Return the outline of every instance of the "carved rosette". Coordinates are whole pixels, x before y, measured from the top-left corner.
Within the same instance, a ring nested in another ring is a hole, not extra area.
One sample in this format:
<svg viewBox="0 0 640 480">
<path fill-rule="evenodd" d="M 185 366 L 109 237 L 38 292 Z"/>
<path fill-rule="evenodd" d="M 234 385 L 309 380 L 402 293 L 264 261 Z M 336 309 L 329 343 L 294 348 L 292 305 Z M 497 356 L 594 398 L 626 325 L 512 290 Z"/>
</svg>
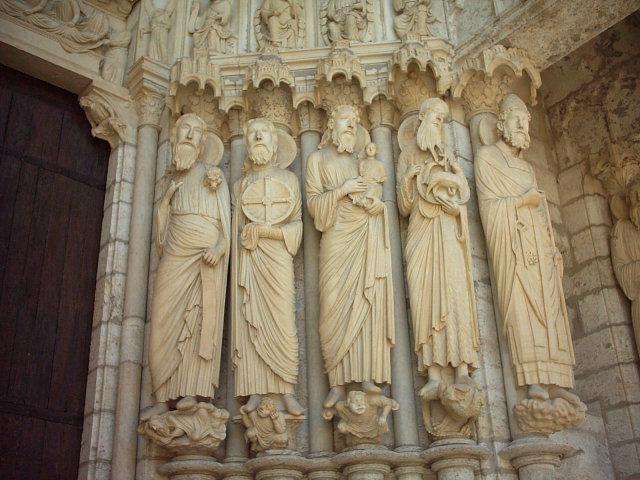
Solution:
<svg viewBox="0 0 640 480">
<path fill-rule="evenodd" d="M 530 103 L 535 106 L 537 89 L 541 86 L 540 74 L 524 50 L 517 48 L 507 48 L 501 45 L 496 45 L 485 50 L 475 57 L 465 60 L 457 70 L 457 79 L 453 88 L 452 93 L 454 98 L 462 98 L 467 118 L 483 112 L 497 113 L 502 98 L 511 91 L 514 82 L 526 73 L 529 80 L 530 92 Z"/>
<path fill-rule="evenodd" d="M 136 143 L 137 115 L 128 93 L 122 89 L 116 89 L 112 86 L 95 80 L 80 96 L 79 101 L 92 127 L 92 136 L 108 141 L 112 149 L 117 147 L 121 143 Z"/>
</svg>

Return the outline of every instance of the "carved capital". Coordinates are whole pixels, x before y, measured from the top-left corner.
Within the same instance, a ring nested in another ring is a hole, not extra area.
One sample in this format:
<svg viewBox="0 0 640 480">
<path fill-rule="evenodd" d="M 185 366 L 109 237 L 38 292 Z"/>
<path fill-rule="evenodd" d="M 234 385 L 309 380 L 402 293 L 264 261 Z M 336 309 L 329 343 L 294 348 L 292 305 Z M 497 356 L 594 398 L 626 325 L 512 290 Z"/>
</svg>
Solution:
<svg viewBox="0 0 640 480">
<path fill-rule="evenodd" d="M 169 68 L 160 63 L 145 57 L 142 57 L 133 65 L 129 72 L 129 76 L 128 85 L 138 114 L 139 122 L 139 127 L 146 126 L 152 126 L 160 130 L 160 117 L 166 103 L 165 96 L 168 91 L 170 74 Z"/>
<path fill-rule="evenodd" d="M 536 93 L 541 84 L 540 74 L 524 50 L 517 48 L 507 48 L 501 45 L 496 45 L 485 50 L 475 57 L 467 59 L 459 65 L 456 72 L 457 80 L 452 92 L 454 98 L 462 98 L 468 118 L 480 112 L 490 112 L 497 113 L 499 104 L 503 97 L 511 91 L 512 85 L 516 79 L 522 77 L 525 72 L 529 80 L 530 92 L 529 102 L 534 106 L 536 102 Z"/>
<path fill-rule="evenodd" d="M 391 128 L 395 128 L 397 124 L 397 111 L 393 104 L 388 100 L 384 98 L 376 98 L 368 108 L 368 118 L 372 129 L 381 126 L 386 126 Z"/>
<path fill-rule="evenodd" d="M 323 133 L 325 126 L 326 119 L 323 111 L 315 108 L 310 102 L 303 102 L 297 109 L 299 128 L 299 133 L 302 133 L 306 131 L 314 131 L 319 133 Z"/>
<path fill-rule="evenodd" d="M 137 116 L 128 93 L 125 89 L 114 86 L 106 82 L 96 80 L 80 95 L 79 102 L 84 111 L 92 127 L 92 134 L 96 137 L 108 141 L 112 149 L 117 147 L 121 143 L 135 143 L 136 139 Z"/>
</svg>

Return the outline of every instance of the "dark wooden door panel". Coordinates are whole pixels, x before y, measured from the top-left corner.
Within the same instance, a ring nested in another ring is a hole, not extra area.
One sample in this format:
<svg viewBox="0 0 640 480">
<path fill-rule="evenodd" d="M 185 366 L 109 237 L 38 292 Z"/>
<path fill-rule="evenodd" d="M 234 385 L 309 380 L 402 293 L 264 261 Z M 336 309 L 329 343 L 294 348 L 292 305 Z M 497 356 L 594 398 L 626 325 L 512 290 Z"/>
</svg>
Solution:
<svg viewBox="0 0 640 480">
<path fill-rule="evenodd" d="M 89 125 L 74 95 L 16 72 L 0 65 L 0 343 L 0 422 L 8 433 L 0 436 L 0 479 L 75 479 L 77 475 L 92 321 L 96 274 L 109 150 L 107 143 L 91 138 Z"/>
</svg>

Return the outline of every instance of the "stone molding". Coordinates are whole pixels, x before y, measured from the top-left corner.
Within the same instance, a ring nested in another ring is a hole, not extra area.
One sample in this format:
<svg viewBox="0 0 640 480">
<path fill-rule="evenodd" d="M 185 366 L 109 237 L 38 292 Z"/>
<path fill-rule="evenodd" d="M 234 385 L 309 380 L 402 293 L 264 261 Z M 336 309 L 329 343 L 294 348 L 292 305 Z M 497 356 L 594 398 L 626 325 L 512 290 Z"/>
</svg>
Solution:
<svg viewBox="0 0 640 480">
<path fill-rule="evenodd" d="M 151 126 L 159 130 L 161 128 L 160 119 L 163 110 L 166 104 L 165 96 L 169 88 L 169 68 L 158 62 L 142 56 L 132 67 L 129 71 L 128 85 L 138 114 L 139 122 L 138 127 Z"/>
<path fill-rule="evenodd" d="M 384 97 L 379 97 L 370 104 L 368 108 L 368 117 L 372 129 L 377 127 L 384 126 L 394 129 L 397 128 L 398 123 L 397 122 L 398 118 L 397 111 L 393 103 Z"/>
<path fill-rule="evenodd" d="M 304 102 L 297 107 L 298 129 L 299 134 L 308 131 L 312 131 L 320 133 L 324 132 L 326 119 L 322 110 L 316 108 L 309 102 Z"/>
<path fill-rule="evenodd" d="M 113 150 L 121 143 L 136 144 L 137 115 L 131 99 L 127 90 L 121 87 L 117 87 L 107 82 L 96 80 L 79 96 L 79 102 L 91 124 L 93 136 L 108 141 Z"/>
</svg>

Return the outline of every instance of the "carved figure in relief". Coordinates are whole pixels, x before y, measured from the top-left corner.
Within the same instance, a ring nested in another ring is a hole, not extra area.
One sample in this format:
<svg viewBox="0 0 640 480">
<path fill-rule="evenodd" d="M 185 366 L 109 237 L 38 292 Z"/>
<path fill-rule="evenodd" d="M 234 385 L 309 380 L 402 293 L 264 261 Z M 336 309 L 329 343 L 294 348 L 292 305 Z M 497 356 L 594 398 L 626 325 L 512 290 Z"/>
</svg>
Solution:
<svg viewBox="0 0 640 480">
<path fill-rule="evenodd" d="M 367 42 L 371 41 L 371 31 L 373 27 L 373 11 L 372 0 L 327 0 L 321 11 L 321 17 L 322 33 L 327 44 L 332 44 L 340 40 L 346 40 L 358 42 Z"/>
<path fill-rule="evenodd" d="M 550 399 L 561 398 L 576 409 L 585 407 L 576 396 L 565 389 L 574 387 L 573 368 L 575 361 L 562 285 L 563 266 L 561 255 L 555 245 L 551 223 L 544 193 L 538 190 L 533 168 L 521 158 L 522 151 L 528 148 L 530 140 L 528 131 L 530 116 L 525 104 L 516 95 L 510 94 L 502 100 L 497 128 L 501 137 L 496 144 L 480 148 L 475 163 L 475 173 L 481 217 L 494 279 L 504 334 L 508 342 L 518 386 L 527 387 L 527 398 L 535 402 L 522 402 L 516 410 L 516 418 L 536 417 L 538 407 Z M 519 421 L 519 425 L 526 427 L 527 422 Z"/>
<path fill-rule="evenodd" d="M 146 12 L 149 19 L 150 25 L 149 29 L 141 32 L 144 34 L 150 34 L 148 50 L 148 56 L 152 59 L 164 63 L 168 63 L 168 37 L 172 22 L 172 17 L 175 10 L 177 0 L 169 0 L 166 6 L 162 8 L 155 7 L 153 0 L 143 0 Z"/>
<path fill-rule="evenodd" d="M 256 409 L 247 412 L 244 406 L 241 409 L 242 420 L 246 429 L 245 433 L 245 437 L 251 444 L 252 451 L 263 451 L 271 449 L 283 449 L 287 447 L 289 443 L 288 427 L 284 413 L 278 409 L 272 398 L 265 396 L 260 401 L 260 403 Z"/>
<path fill-rule="evenodd" d="M 358 110 L 350 106 L 340 105 L 331 112 L 319 150 L 309 156 L 306 175 L 307 205 L 316 227 L 322 234 L 320 253 L 320 340 L 331 389 L 323 405 L 329 409 L 345 396 L 345 386 L 358 381 L 366 393 L 379 393 L 380 389 L 375 383 L 391 383 L 390 352 L 394 340 L 393 297 L 387 214 L 385 204 L 375 196 L 362 205 L 355 204 L 349 195 L 364 194 L 369 188 L 359 172 L 359 154 L 368 141 L 368 134 L 359 124 Z"/>
<path fill-rule="evenodd" d="M 227 52 L 232 41 L 235 37 L 229 28 L 229 24 L 232 11 L 232 7 L 231 0 L 213 0 L 207 7 L 203 15 L 198 17 L 200 5 L 198 0 L 192 1 L 188 31 L 193 34 L 193 45 L 195 51 L 202 51 L 212 55 L 214 53 L 223 54 Z"/>
<path fill-rule="evenodd" d="M 148 414 L 166 411 L 171 401 L 184 397 L 212 397 L 218 385 L 228 258 L 230 247 L 229 193 L 223 173 L 217 166 L 205 163 L 206 124 L 196 114 L 186 114 L 179 118 L 172 133 L 172 164 L 163 178 L 164 188 L 156 213 L 156 243 L 160 258 L 155 280 L 151 312 L 149 359 L 153 391 L 158 404 Z M 221 144 L 212 153 L 217 165 L 222 155 Z"/>
<path fill-rule="evenodd" d="M 245 127 L 245 134 L 248 156 L 243 177 L 234 185 L 235 210 L 234 215 L 234 241 L 232 337 L 236 397 L 250 397 L 242 408 L 245 413 L 251 413 L 258 407 L 264 395 L 282 394 L 285 408 L 291 415 L 302 415 L 303 410 L 293 395 L 298 376 L 298 341 L 295 319 L 293 258 L 299 247 L 302 238 L 301 199 L 298 180 L 295 174 L 285 169 L 295 156 L 296 149 L 294 140 L 284 132 L 279 133 L 271 122 L 262 118 L 249 121 Z"/>
<path fill-rule="evenodd" d="M 444 122 L 449 113 L 448 105 L 440 98 L 429 98 L 421 104 L 418 119 L 407 119 L 400 128 L 399 140 L 402 151 L 398 161 L 397 174 L 397 192 L 399 212 L 409 218 L 405 253 L 411 312 L 419 371 L 428 375 L 428 381 L 419 392 L 426 401 L 436 399 L 440 388 L 442 368 L 449 367 L 455 368 L 455 383 L 476 386 L 469 375 L 469 368 L 477 368 L 478 332 L 466 205 L 471 193 L 463 171 L 445 140 Z"/>
<path fill-rule="evenodd" d="M 436 17 L 432 14 L 431 9 L 432 0 L 394 0 L 394 9 L 396 13 L 394 20 L 394 29 L 399 38 L 404 41 L 409 33 L 419 36 L 433 35 L 429 26 L 437 21 Z"/>
<path fill-rule="evenodd" d="M 257 11 L 254 21 L 254 25 L 257 43 L 260 51 L 273 50 L 280 48 L 299 48 L 304 46 L 305 26 L 303 4 L 298 0 L 263 0 L 262 6 Z"/>
<path fill-rule="evenodd" d="M 640 350 L 640 181 L 637 181 L 630 186 L 627 193 L 628 215 L 617 220 L 613 228 L 611 236 L 611 254 L 614 271 L 617 279 L 625 294 L 632 302 L 631 306 L 632 318 L 635 334 L 636 344 Z"/>
<path fill-rule="evenodd" d="M 125 71 L 127 54 L 127 48 L 131 39 L 131 35 L 127 29 L 119 31 L 112 31 L 109 37 L 108 44 L 109 48 L 106 52 L 101 64 L 101 74 L 102 78 L 117 85 L 121 85 L 123 81 Z"/>
<path fill-rule="evenodd" d="M 349 391 L 347 399 L 338 401 L 333 409 L 325 410 L 324 415 L 326 419 L 332 419 L 335 414 L 339 415 L 340 419 L 337 425 L 338 431 L 347 437 L 347 444 L 352 445 L 363 443 L 380 443 L 381 435 L 389 431 L 387 421 L 389 413 L 398 409 L 400 405 L 396 401 L 386 397 L 380 393 L 364 392 L 357 390 Z"/>
<path fill-rule="evenodd" d="M 81 8 L 78 0 L 42 0 L 31 8 L 27 9 L 24 13 L 28 15 L 41 12 L 50 14 L 66 24 L 72 26 L 76 25 L 80 19 L 81 15 Z"/>
<path fill-rule="evenodd" d="M 359 173 L 367 187 L 365 192 L 348 194 L 354 204 L 364 207 L 371 206 L 377 200 L 382 200 L 383 188 L 382 186 L 386 178 L 386 174 L 384 164 L 376 158 L 377 146 L 372 142 L 366 145 L 365 152 L 366 158 L 359 161 Z"/>
</svg>

